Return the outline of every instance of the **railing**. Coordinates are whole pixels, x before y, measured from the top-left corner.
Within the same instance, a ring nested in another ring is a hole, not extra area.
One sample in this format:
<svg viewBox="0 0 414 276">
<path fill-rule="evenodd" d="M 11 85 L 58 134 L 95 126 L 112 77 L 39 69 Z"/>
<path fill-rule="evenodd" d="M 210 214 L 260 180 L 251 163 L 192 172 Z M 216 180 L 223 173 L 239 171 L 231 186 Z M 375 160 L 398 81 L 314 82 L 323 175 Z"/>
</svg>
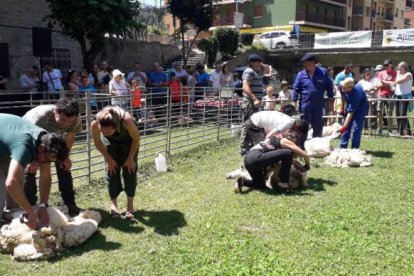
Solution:
<svg viewBox="0 0 414 276">
<path fill-rule="evenodd" d="M 347 0 L 328 0 L 327 1 L 331 2 L 336 2 L 342 4 L 347 4 Z M 322 0 L 320 1 L 326 2 L 326 1 L 326 0 Z"/>
<path fill-rule="evenodd" d="M 393 22 L 394 18 L 394 15 L 392 14 L 380 14 L 376 16 L 377 20 L 382 20 L 389 21 Z"/>
<path fill-rule="evenodd" d="M 358 15 L 363 16 L 364 14 L 364 7 L 362 6 L 354 6 L 352 10 L 352 14 L 354 15 Z"/>
<path fill-rule="evenodd" d="M 220 17 L 222 18 L 218 18 L 214 19 L 213 24 L 213 26 L 222 26 L 231 25 L 235 25 L 234 21 L 234 17 Z M 252 19 L 250 16 L 246 15 L 244 15 L 243 18 L 243 24 L 250 25 L 252 24 Z"/>
<path fill-rule="evenodd" d="M 344 19 L 340 19 L 333 17 L 324 16 L 311 13 L 301 12 L 303 11 L 300 11 L 296 12 L 296 21 L 307 21 L 315 23 L 322 24 L 331 25 L 345 28 L 345 21 Z"/>
<path fill-rule="evenodd" d="M 404 18 L 404 24 L 407 25 L 411 26 L 411 19 L 409 18 Z"/>
</svg>

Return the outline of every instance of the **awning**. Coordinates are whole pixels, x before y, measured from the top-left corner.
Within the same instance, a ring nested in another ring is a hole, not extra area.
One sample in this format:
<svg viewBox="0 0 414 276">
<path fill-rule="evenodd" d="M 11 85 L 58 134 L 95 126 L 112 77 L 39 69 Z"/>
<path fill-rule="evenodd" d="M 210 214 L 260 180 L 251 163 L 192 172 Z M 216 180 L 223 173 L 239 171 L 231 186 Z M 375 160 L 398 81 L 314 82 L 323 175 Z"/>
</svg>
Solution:
<svg viewBox="0 0 414 276">
<path fill-rule="evenodd" d="M 249 33 L 258 34 L 271 31 L 279 30 L 290 31 L 294 31 L 293 26 L 294 25 L 284 25 L 282 26 L 273 26 L 269 27 L 253 28 L 242 28 L 240 29 L 240 33 Z M 320 28 L 316 27 L 301 25 L 300 26 L 300 32 L 310 33 L 314 33 L 327 32 L 327 29 Z"/>
</svg>

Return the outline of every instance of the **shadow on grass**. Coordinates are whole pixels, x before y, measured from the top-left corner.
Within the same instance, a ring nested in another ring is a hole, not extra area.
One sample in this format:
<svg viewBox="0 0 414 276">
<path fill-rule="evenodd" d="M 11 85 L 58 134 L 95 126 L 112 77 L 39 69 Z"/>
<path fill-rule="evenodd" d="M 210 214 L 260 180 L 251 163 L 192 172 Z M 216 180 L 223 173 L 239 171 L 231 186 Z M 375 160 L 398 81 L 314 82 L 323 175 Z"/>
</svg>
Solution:
<svg viewBox="0 0 414 276">
<path fill-rule="evenodd" d="M 95 209 L 96 210 L 100 212 L 102 216 L 102 221 L 99 227 L 104 229 L 109 228 L 113 228 L 123 232 L 132 233 L 138 234 L 144 231 L 144 228 L 137 225 L 137 221 L 136 219 L 130 220 L 126 220 L 124 217 L 116 219 L 110 217 L 109 212 L 109 210 Z"/>
<path fill-rule="evenodd" d="M 153 227 L 155 232 L 161 235 L 169 236 L 178 234 L 178 229 L 187 225 L 186 220 L 185 222 L 184 214 L 176 210 L 152 211 L 140 210 L 135 213 L 136 220 L 147 226 Z"/>
<path fill-rule="evenodd" d="M 366 153 L 371 155 L 375 157 L 384 158 L 392 158 L 392 157 L 394 153 L 395 152 L 385 151 L 366 151 Z"/>
<path fill-rule="evenodd" d="M 63 259 L 67 258 L 71 258 L 75 256 L 80 256 L 87 252 L 97 251 L 95 250 L 107 251 L 107 252 L 119 249 L 123 244 L 116 242 L 106 241 L 106 237 L 99 230 L 93 234 L 89 239 L 82 244 L 78 246 L 70 248 L 64 251 L 55 257 L 46 261 L 52 263 L 58 262 Z"/>
<path fill-rule="evenodd" d="M 321 192 L 326 190 L 325 187 L 326 185 L 333 186 L 337 184 L 337 182 L 330 180 L 319 178 L 309 178 L 308 181 L 308 186 L 304 188 L 287 192 L 281 189 L 276 188 L 272 190 L 268 189 L 264 190 L 248 189 L 243 191 L 243 194 L 247 194 L 253 191 L 258 191 L 266 194 L 273 195 L 281 195 L 281 194 L 289 196 L 289 195 L 300 196 L 312 195 L 306 191 L 310 191 Z"/>
</svg>

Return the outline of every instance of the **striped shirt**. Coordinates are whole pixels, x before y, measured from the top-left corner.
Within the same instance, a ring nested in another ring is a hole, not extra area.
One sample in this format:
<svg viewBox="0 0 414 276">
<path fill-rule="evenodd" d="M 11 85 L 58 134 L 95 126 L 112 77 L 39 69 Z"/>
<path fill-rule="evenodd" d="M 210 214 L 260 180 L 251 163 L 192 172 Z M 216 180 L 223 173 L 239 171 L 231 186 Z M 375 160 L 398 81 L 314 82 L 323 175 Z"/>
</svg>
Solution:
<svg viewBox="0 0 414 276">
<path fill-rule="evenodd" d="M 242 77 L 243 81 L 246 80 L 249 82 L 251 91 L 252 91 L 255 96 L 260 99 L 262 98 L 264 91 L 264 84 L 262 79 L 262 75 L 261 71 L 257 72 L 253 70 L 253 69 L 249 67 L 244 70 Z M 245 90 L 243 93 L 244 97 L 248 98 L 247 93 L 246 95 Z"/>
</svg>

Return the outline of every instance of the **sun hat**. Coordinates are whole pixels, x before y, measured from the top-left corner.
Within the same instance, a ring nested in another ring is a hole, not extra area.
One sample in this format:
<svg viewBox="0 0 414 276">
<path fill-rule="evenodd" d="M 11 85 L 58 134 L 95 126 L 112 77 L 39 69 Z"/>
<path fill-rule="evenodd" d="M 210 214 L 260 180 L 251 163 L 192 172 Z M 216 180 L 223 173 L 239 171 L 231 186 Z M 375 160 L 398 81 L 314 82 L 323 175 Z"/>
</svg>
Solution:
<svg viewBox="0 0 414 276">
<path fill-rule="evenodd" d="M 379 64 L 377 65 L 376 66 L 374 70 L 374 72 L 382 71 L 384 69 L 383 65 Z"/>
<path fill-rule="evenodd" d="M 349 77 L 345 78 L 342 82 L 341 80 L 340 84 L 343 88 L 347 88 L 355 86 L 354 85 L 354 79 L 352 77 Z"/>
<path fill-rule="evenodd" d="M 124 73 L 122 73 L 119 69 L 115 69 L 114 71 L 113 69 L 112 75 L 113 77 L 117 77 L 118 75 L 122 75 L 120 76 L 124 77 Z"/>
</svg>

